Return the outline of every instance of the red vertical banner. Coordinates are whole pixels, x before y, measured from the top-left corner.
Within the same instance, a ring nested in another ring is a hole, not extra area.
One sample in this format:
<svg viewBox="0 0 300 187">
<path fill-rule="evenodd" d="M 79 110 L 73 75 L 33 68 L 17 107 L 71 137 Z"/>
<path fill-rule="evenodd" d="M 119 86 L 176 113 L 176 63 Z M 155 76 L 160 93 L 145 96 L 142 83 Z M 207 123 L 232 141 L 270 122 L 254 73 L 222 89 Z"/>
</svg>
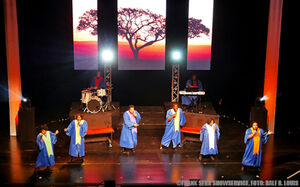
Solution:
<svg viewBox="0 0 300 187">
<path fill-rule="evenodd" d="M 265 106 L 268 111 L 268 129 L 274 132 L 275 126 L 275 112 L 276 106 L 277 86 L 278 72 L 279 56 L 280 40 L 281 26 L 282 12 L 283 0 L 270 0 L 269 14 L 268 29 L 267 41 L 266 56 L 265 72 L 264 89 L 264 96 L 266 96 Z"/>
<path fill-rule="evenodd" d="M 16 0 L 4 0 L 4 13 L 5 23 L 6 45 L 7 66 L 9 101 L 10 125 L 10 136 L 16 136 L 16 126 L 18 123 L 18 111 L 20 107 L 22 95 L 21 90 L 20 64 L 19 61 L 19 47 L 18 32 L 17 15 Z"/>
</svg>

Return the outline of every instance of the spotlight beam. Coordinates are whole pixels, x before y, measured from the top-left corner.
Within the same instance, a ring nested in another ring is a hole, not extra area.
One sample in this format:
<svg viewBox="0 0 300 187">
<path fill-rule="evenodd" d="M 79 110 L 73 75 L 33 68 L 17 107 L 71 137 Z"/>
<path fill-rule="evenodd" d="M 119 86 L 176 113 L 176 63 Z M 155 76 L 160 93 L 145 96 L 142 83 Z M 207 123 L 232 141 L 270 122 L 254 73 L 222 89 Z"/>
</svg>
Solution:
<svg viewBox="0 0 300 187">
<path fill-rule="evenodd" d="M 110 63 L 112 62 L 114 58 L 114 54 L 112 50 L 108 49 L 104 49 L 101 54 L 101 59 L 104 60 L 102 61 L 106 63 Z"/>
</svg>

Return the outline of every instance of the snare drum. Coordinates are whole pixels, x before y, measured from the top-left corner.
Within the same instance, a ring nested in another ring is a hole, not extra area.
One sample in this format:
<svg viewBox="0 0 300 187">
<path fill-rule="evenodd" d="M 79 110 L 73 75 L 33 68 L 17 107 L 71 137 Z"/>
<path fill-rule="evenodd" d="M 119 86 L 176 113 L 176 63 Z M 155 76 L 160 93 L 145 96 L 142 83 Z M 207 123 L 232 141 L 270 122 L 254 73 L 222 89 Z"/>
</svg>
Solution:
<svg viewBox="0 0 300 187">
<path fill-rule="evenodd" d="M 106 90 L 104 89 L 98 89 L 97 92 L 97 96 L 100 97 L 106 96 Z"/>
<path fill-rule="evenodd" d="M 92 96 L 92 92 L 88 90 L 82 90 L 81 95 L 81 102 L 85 104 L 90 100 Z"/>
</svg>

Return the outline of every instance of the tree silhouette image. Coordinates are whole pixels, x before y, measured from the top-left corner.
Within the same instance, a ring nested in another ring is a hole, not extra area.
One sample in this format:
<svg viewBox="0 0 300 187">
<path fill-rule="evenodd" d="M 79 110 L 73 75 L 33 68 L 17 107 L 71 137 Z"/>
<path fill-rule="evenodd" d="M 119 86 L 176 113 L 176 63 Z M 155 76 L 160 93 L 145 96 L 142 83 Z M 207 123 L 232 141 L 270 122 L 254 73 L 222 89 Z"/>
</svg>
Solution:
<svg viewBox="0 0 300 187">
<path fill-rule="evenodd" d="M 118 35 L 127 40 L 133 54 L 135 60 L 138 60 L 138 57 L 140 50 L 157 42 L 164 40 L 165 38 L 166 19 L 162 15 L 154 13 L 147 9 L 125 8 L 120 8 L 118 12 L 117 25 L 118 23 Z M 97 22 L 98 19 L 97 14 L 97 10 L 92 9 L 87 11 L 81 16 L 79 18 L 79 23 L 77 27 L 77 31 L 89 30 L 91 35 L 97 35 L 97 31 L 98 27 Z M 201 19 L 189 18 L 188 35 L 189 38 L 197 38 L 203 35 L 209 35 L 210 31 L 207 27 L 203 24 Z"/>
<path fill-rule="evenodd" d="M 202 21 L 201 19 L 197 19 L 192 17 L 188 19 L 188 38 L 197 38 L 201 37 L 202 33 L 203 34 L 207 36 L 209 36 L 209 32 L 210 32 L 209 28 L 207 28 L 204 24 L 203 26 Z"/>
<path fill-rule="evenodd" d="M 118 33 L 121 37 L 126 39 L 133 53 L 135 61 L 138 59 L 138 54 L 140 50 L 157 42 L 165 39 L 165 24 L 166 22 L 165 18 L 161 15 L 153 13 L 149 10 L 138 9 L 132 8 L 121 8 L 118 13 Z"/>
<path fill-rule="evenodd" d="M 97 10 L 93 9 L 87 11 L 81 16 L 79 18 L 79 23 L 76 29 L 79 31 L 84 31 L 89 30 L 90 34 L 95 36 L 96 35 L 98 34 L 98 21 Z"/>
</svg>

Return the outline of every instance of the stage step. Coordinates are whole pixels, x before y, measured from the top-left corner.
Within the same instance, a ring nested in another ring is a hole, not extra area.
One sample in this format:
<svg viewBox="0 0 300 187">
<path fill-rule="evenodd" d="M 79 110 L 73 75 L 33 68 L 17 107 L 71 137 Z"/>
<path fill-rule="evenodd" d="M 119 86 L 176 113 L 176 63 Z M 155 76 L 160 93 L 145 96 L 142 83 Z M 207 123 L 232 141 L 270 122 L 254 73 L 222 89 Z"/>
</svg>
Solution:
<svg viewBox="0 0 300 187">
<path fill-rule="evenodd" d="M 135 106 L 135 111 L 136 109 L 139 113 L 144 112 L 164 112 L 164 107 L 162 106 Z M 124 112 L 128 110 L 128 106 L 121 106 L 120 109 L 121 112 Z"/>
<path fill-rule="evenodd" d="M 135 110 L 137 110 L 140 114 L 142 119 L 140 123 L 141 126 L 147 126 L 150 128 L 154 126 L 160 126 L 165 125 L 165 116 L 164 107 L 160 106 L 135 106 Z M 120 108 L 121 114 L 122 117 L 123 113 L 127 111 L 128 110 L 128 106 L 123 106 Z M 119 125 L 122 125 L 123 120 L 121 120 L 121 124 Z"/>
</svg>

